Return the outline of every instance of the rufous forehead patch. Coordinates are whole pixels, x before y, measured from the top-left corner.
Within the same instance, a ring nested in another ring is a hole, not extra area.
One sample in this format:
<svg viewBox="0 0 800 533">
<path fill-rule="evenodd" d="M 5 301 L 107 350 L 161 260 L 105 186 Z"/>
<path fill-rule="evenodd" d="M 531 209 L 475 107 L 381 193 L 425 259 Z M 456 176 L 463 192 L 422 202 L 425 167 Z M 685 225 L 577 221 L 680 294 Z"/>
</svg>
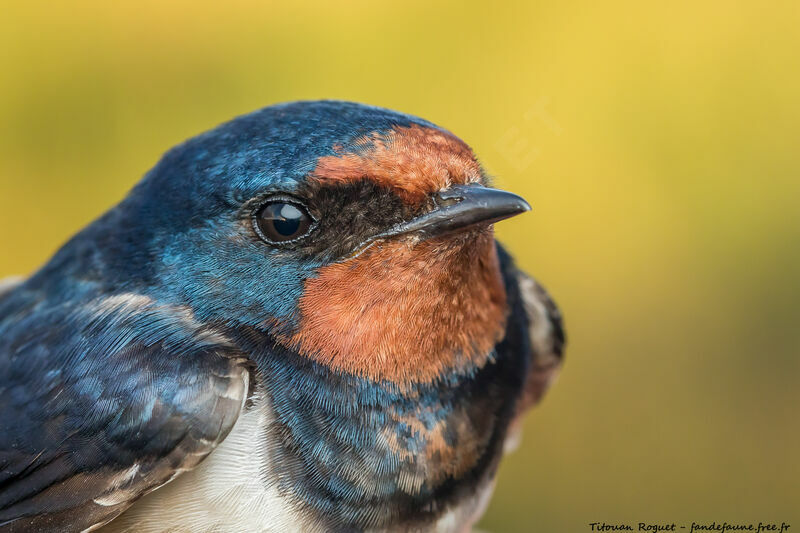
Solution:
<svg viewBox="0 0 800 533">
<path fill-rule="evenodd" d="M 422 202 L 428 195 L 453 185 L 481 182 L 482 176 L 481 167 L 471 149 L 462 141 L 450 133 L 429 127 L 413 125 L 408 127 L 396 126 L 387 132 L 374 132 L 356 139 L 352 144 L 349 151 L 339 145 L 334 146 L 335 155 L 320 157 L 310 178 L 323 182 L 344 182 L 368 178 L 382 186 L 390 188 L 403 200 L 410 203 Z"/>
</svg>

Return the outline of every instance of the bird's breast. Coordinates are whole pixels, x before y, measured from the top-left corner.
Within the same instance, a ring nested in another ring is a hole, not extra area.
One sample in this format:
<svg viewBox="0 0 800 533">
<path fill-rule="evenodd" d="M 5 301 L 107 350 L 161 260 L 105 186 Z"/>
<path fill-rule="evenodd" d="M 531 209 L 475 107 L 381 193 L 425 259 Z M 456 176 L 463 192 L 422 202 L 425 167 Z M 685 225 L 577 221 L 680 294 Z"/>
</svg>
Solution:
<svg viewBox="0 0 800 533">
<path fill-rule="evenodd" d="M 447 382 L 403 387 L 338 372 L 289 350 L 273 348 L 259 352 L 254 348 L 258 371 L 257 380 L 266 392 L 271 418 L 262 431 L 269 468 L 262 471 L 262 482 L 277 489 L 300 513 L 326 523 L 328 530 L 398 530 L 402 527 L 425 529 L 473 497 L 490 481 L 505 435 L 505 418 L 513 403 L 506 390 L 512 369 L 506 361 L 498 361 L 473 373 L 462 375 Z"/>
<path fill-rule="evenodd" d="M 398 417 L 394 429 L 380 432 L 378 447 L 397 455 L 396 464 L 382 463 L 377 458 L 382 452 L 364 447 L 359 455 L 342 454 L 338 465 L 333 457 L 321 458 L 323 448 L 333 446 L 330 429 L 321 435 L 315 451 L 296 456 L 284 446 L 290 443 L 281 419 L 288 418 L 275 410 L 273 401 L 259 397 L 241 417 L 227 438 L 202 464 L 142 498 L 123 514 L 102 529 L 103 533 L 238 533 L 242 531 L 279 531 L 289 533 L 321 533 L 331 531 L 427 531 L 447 533 L 463 531 L 483 513 L 494 484 L 489 477 L 480 477 L 456 498 L 445 503 L 437 502 L 432 493 L 421 489 L 430 482 L 427 469 L 431 462 L 452 461 L 454 465 L 461 462 L 453 455 L 453 438 L 445 436 L 447 424 L 434 424 L 430 431 L 423 419 L 414 421 L 406 417 Z M 404 420 L 411 425 L 397 432 Z M 409 439 L 414 440 L 413 448 L 421 455 L 412 453 Z M 360 455 L 361 459 L 351 463 L 346 462 Z M 466 454 L 474 459 L 474 448 Z M 308 413 L 299 417 L 320 415 Z M 448 467 L 449 475 L 456 472 Z"/>
</svg>

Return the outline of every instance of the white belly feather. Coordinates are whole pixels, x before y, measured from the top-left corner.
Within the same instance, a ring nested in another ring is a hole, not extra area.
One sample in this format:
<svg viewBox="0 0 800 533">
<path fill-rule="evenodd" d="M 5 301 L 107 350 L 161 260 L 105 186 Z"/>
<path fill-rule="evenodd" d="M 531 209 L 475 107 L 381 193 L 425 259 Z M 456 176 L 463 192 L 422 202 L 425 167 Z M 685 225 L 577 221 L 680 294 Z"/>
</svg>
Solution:
<svg viewBox="0 0 800 533">
<path fill-rule="evenodd" d="M 123 514 L 100 531 L 104 533 L 178 533 L 313 532 L 315 528 L 295 512 L 274 486 L 265 484 L 259 469 L 270 466 L 262 431 L 269 424 L 270 410 L 265 406 L 250 410 L 242 415 L 228 436 L 213 453 L 194 470 L 183 474 L 173 481 L 142 498 Z"/>
</svg>

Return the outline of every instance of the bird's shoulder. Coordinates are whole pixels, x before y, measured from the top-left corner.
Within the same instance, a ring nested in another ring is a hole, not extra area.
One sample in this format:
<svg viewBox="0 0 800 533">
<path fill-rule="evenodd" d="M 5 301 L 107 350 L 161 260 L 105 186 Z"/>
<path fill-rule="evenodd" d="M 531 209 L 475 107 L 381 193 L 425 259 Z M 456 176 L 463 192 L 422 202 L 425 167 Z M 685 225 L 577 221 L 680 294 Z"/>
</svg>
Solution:
<svg viewBox="0 0 800 533">
<path fill-rule="evenodd" d="M 23 282 L 24 278 L 20 276 L 11 276 L 0 279 L 0 298 L 1 298 Z"/>
<path fill-rule="evenodd" d="M 67 300 L 50 306 L 46 300 L 24 306 L 25 292 L 19 288 L 0 300 L 0 439 L 0 531 L 49 531 L 78 530 L 101 525 L 117 516 L 142 495 L 198 464 L 230 432 L 247 396 L 249 373 L 247 361 L 223 336 L 197 323 L 188 311 L 163 304 L 140 294 L 125 293 L 100 297 L 78 303 Z"/>
</svg>

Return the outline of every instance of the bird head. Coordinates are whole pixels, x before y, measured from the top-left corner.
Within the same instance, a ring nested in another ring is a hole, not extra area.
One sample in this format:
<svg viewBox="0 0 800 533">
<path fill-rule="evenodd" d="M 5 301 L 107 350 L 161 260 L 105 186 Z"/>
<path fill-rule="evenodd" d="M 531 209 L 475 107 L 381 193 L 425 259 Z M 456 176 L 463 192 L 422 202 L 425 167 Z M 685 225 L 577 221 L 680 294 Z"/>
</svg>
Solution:
<svg viewBox="0 0 800 533">
<path fill-rule="evenodd" d="M 106 243 L 115 252 L 116 270 L 143 281 L 156 296 L 190 308 L 199 320 L 233 327 L 246 325 L 266 332 L 278 343 L 336 371 L 397 383 L 431 382 L 449 373 L 467 372 L 485 363 L 505 330 L 506 304 L 491 224 L 530 209 L 527 203 L 516 195 L 488 187 L 486 176 L 470 148 L 453 134 L 421 119 L 378 108 L 344 102 L 320 101 L 273 106 L 236 119 L 172 149 L 101 225 L 121 231 Z"/>
</svg>

